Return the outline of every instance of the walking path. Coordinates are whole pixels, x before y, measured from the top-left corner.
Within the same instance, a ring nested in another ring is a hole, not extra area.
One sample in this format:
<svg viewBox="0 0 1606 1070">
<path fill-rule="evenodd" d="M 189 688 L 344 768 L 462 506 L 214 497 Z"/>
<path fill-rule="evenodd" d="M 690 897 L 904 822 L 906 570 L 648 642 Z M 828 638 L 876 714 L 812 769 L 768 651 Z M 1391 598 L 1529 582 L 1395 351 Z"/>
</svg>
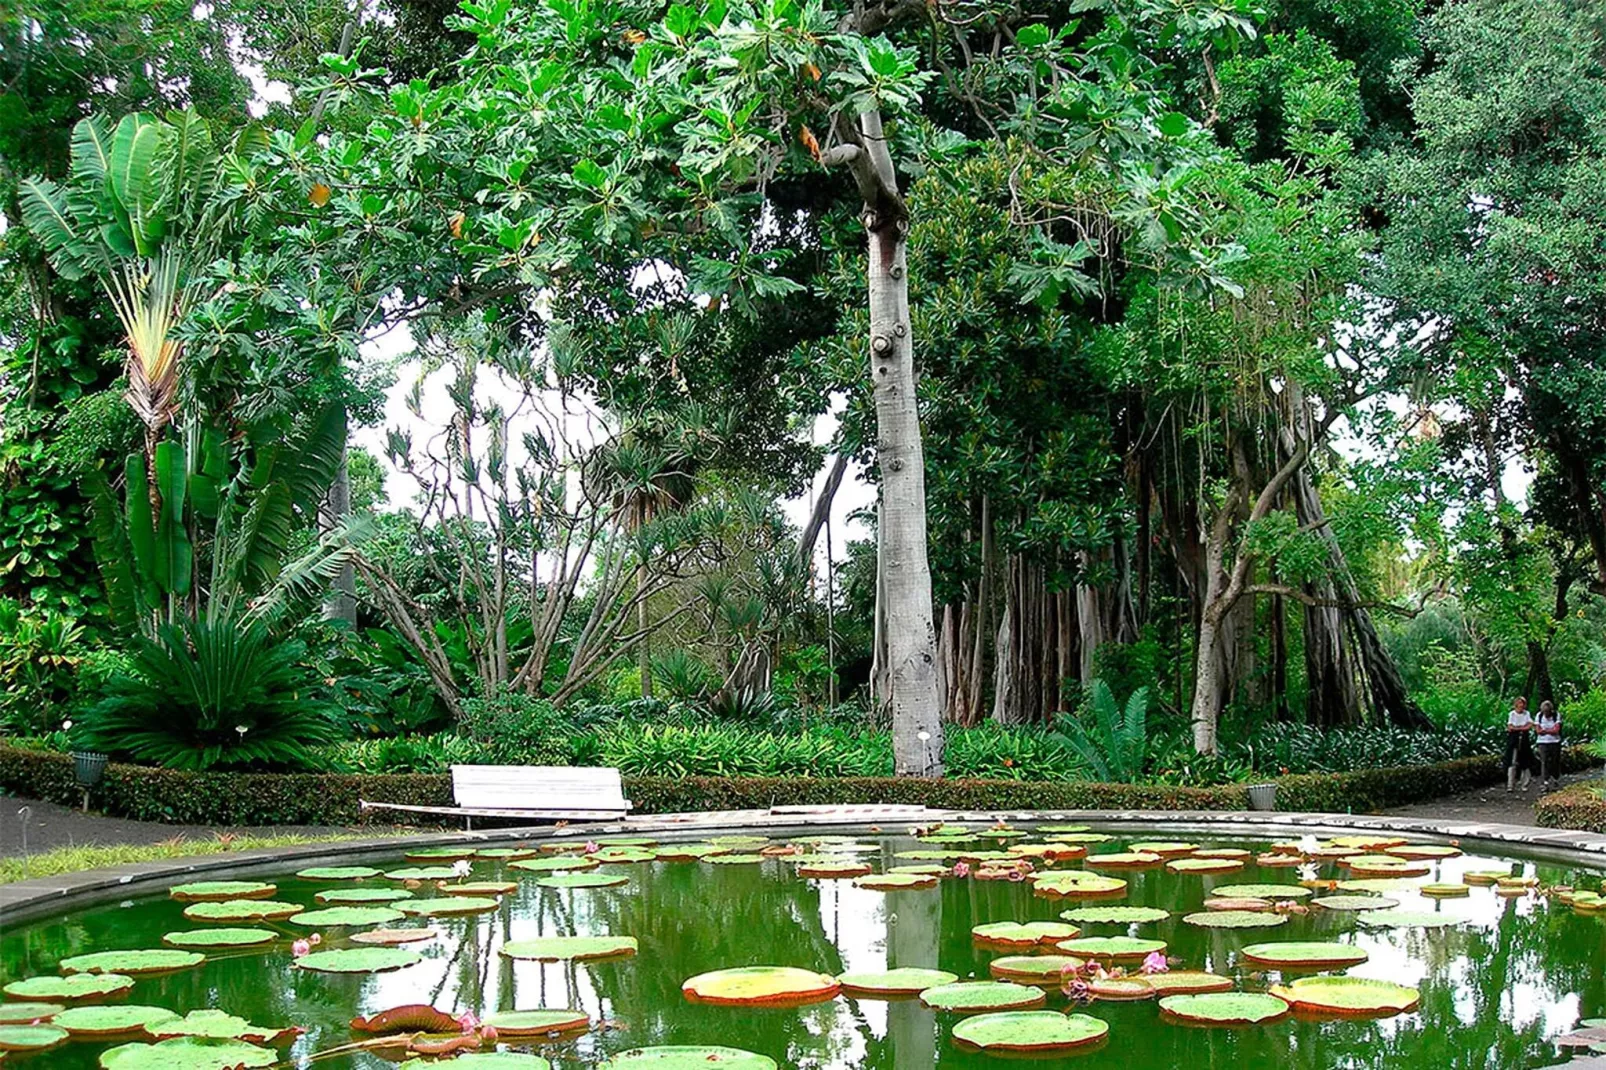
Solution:
<svg viewBox="0 0 1606 1070">
<path fill-rule="evenodd" d="M 1517 791 L 1508 794 L 1503 784 L 1384 811 L 1391 815 L 1424 819 L 1440 819 L 1457 822 L 1534 825 L 1534 804 L 1543 795 L 1537 783 L 1531 784 L 1527 792 Z M 1601 772 L 1597 769 L 1562 777 L 1561 784 L 1566 785 L 1592 779 L 1601 780 Z"/>
<path fill-rule="evenodd" d="M 250 828 L 221 828 L 169 824 L 109 817 L 93 813 L 87 814 L 52 803 L 0 795 L 0 857 L 17 857 L 23 855 L 23 838 L 25 824 L 28 853 L 35 854 L 57 847 L 74 846 L 151 845 L 176 840 L 215 841 L 221 833 L 269 836 L 330 836 L 348 832 L 353 836 L 373 835 L 375 830 L 342 829 L 337 827 L 281 826 Z M 19 813 L 24 807 L 30 811 L 25 822 Z"/>
</svg>

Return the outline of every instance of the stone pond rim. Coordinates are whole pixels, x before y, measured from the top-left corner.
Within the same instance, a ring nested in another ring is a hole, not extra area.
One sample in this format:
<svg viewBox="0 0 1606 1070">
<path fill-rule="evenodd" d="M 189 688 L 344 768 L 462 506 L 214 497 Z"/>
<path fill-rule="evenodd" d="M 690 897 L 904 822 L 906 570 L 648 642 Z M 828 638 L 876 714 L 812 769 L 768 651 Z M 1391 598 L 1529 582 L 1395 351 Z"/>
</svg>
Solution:
<svg viewBox="0 0 1606 1070">
<path fill-rule="evenodd" d="M 0 884 L 0 927 L 92 904 L 163 891 L 175 883 L 281 874 L 289 867 L 349 864 L 354 857 L 394 858 L 408 850 L 468 843 L 479 849 L 535 841 L 575 841 L 608 834 L 646 834 L 698 842 L 718 833 L 757 830 L 784 837 L 822 830 L 899 833 L 914 824 L 990 822 L 1001 819 L 1020 824 L 1072 821 L 1099 827 L 1222 837 L 1296 838 L 1305 835 L 1385 834 L 1434 837 L 1544 861 L 1606 869 L 1606 835 L 1508 824 L 1432 820 L 1415 817 L 1241 811 L 929 810 L 919 813 L 849 803 L 835 810 L 802 814 L 773 814 L 766 810 L 719 811 L 651 816 L 588 825 L 550 826 L 482 832 L 433 832 L 410 836 L 384 836 L 139 863 Z"/>
</svg>

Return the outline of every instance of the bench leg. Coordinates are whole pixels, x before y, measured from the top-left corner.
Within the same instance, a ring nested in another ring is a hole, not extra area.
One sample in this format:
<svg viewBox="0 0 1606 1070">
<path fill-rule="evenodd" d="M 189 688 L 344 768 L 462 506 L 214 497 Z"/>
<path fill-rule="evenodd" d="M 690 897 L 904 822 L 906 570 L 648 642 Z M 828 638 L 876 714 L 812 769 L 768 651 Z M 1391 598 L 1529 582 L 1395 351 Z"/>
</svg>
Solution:
<svg viewBox="0 0 1606 1070">
<path fill-rule="evenodd" d="M 472 831 L 472 823 L 473 819 L 472 816 L 465 815 L 465 831 Z"/>
</svg>

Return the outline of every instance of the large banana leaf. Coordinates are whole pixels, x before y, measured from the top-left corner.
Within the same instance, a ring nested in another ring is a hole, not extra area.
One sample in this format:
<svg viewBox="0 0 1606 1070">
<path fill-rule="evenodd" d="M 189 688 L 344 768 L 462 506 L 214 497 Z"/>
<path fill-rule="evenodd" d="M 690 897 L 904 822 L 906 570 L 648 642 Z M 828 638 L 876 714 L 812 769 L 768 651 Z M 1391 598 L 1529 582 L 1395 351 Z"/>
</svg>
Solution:
<svg viewBox="0 0 1606 1070">
<path fill-rule="evenodd" d="M 59 185 L 46 179 L 29 178 L 20 183 L 20 195 L 23 223 L 40 241 L 52 255 L 55 268 L 65 279 L 80 279 L 89 269 L 85 235 L 68 210 L 68 194 Z"/>
<path fill-rule="evenodd" d="M 142 599 L 148 605 L 156 605 L 160 600 L 160 588 L 156 578 L 158 574 L 155 528 L 147 489 L 149 485 L 148 471 L 144 454 L 132 452 L 125 463 L 125 522 Z"/>
<path fill-rule="evenodd" d="M 93 189 L 100 189 L 106 183 L 111 167 L 111 131 L 104 119 L 99 116 L 89 116 L 74 126 L 71 141 L 71 171 L 75 182 Z"/>
<path fill-rule="evenodd" d="M 185 500 L 188 481 L 183 447 L 180 443 L 169 440 L 158 444 L 154 451 L 156 483 L 161 500 L 160 516 L 155 529 L 155 553 L 154 564 L 157 584 L 166 592 L 178 597 L 186 596 L 190 591 L 193 562 L 193 549 L 184 521 Z"/>
<path fill-rule="evenodd" d="M 128 234 L 139 256 L 153 256 L 162 238 L 163 227 L 157 209 L 161 199 L 162 184 L 155 167 L 166 127 L 145 115 L 135 113 L 126 116 L 119 122 L 112 139 L 108 177 L 116 212 L 127 222 Z"/>
<path fill-rule="evenodd" d="M 130 633 L 136 633 L 148 607 L 142 603 L 122 507 L 105 475 L 95 469 L 89 477 L 88 486 L 92 505 L 91 524 L 94 551 L 100 570 L 111 619 L 118 628 Z"/>
</svg>

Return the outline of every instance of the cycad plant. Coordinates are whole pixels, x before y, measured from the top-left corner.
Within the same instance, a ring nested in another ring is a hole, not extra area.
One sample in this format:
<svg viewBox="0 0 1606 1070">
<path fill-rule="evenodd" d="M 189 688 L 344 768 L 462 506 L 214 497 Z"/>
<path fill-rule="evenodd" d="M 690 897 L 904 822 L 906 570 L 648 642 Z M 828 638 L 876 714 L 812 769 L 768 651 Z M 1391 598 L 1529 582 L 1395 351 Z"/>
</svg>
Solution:
<svg viewBox="0 0 1606 1070">
<path fill-rule="evenodd" d="M 1149 697 L 1148 688 L 1140 688 L 1131 694 L 1123 709 L 1105 682 L 1097 679 L 1091 686 L 1086 710 L 1080 717 L 1067 719 L 1061 725 L 1062 735 L 1096 780 L 1107 782 L 1133 783 L 1142 773 L 1147 755 L 1148 741 L 1146 720 Z"/>
<path fill-rule="evenodd" d="M 227 618 L 210 621 L 187 619 L 135 640 L 131 672 L 112 678 L 104 698 L 85 712 L 74 731 L 75 745 L 177 769 L 301 768 L 312 764 L 308 747 L 333 741 L 337 736 L 333 705 L 308 691 L 308 675 L 299 663 L 305 652 L 303 643 L 273 638 L 263 624 Z"/>
</svg>

